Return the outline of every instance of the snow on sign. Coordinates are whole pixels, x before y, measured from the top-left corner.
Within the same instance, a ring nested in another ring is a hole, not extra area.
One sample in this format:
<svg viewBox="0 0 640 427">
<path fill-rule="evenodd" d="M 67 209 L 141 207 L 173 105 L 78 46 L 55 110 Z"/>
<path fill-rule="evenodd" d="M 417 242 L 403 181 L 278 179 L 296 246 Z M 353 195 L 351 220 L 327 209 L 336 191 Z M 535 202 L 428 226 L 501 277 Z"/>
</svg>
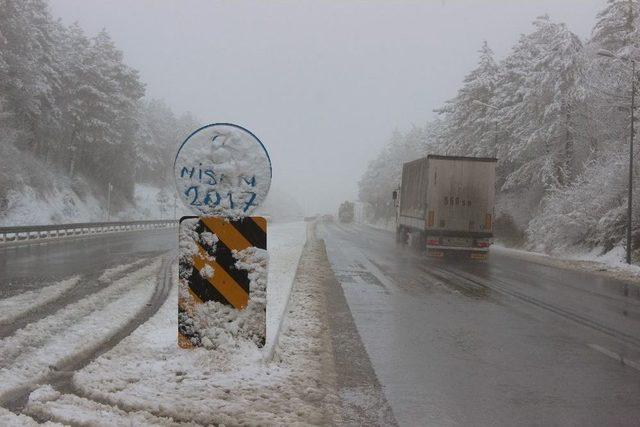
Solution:
<svg viewBox="0 0 640 427">
<path fill-rule="evenodd" d="M 260 348 L 264 346 L 266 337 L 267 223 L 265 218 L 248 215 L 266 198 L 271 182 L 271 164 L 267 151 L 255 135 L 240 126 L 224 123 L 205 126 L 192 133 L 181 145 L 176 156 L 174 168 L 177 189 L 183 202 L 199 216 L 185 216 L 180 220 L 179 251 L 178 345 L 182 348 L 204 347 L 211 349 L 234 347 L 242 340 L 251 342 Z"/>
<path fill-rule="evenodd" d="M 185 217 L 181 219 L 180 228 L 179 273 L 178 344 L 183 348 L 199 347 L 218 348 L 231 340 L 246 339 L 260 347 L 264 346 L 266 334 L 266 278 L 267 265 L 266 238 L 267 223 L 263 217 L 246 217 L 228 220 L 224 217 Z"/>
<path fill-rule="evenodd" d="M 178 193 L 185 204 L 192 210 L 203 215 L 221 215 L 235 218 L 249 215 L 266 198 L 271 182 L 271 162 L 265 147 L 253 133 L 237 125 L 226 123 L 206 125 L 195 131 L 183 142 L 175 158 L 174 171 Z"/>
</svg>

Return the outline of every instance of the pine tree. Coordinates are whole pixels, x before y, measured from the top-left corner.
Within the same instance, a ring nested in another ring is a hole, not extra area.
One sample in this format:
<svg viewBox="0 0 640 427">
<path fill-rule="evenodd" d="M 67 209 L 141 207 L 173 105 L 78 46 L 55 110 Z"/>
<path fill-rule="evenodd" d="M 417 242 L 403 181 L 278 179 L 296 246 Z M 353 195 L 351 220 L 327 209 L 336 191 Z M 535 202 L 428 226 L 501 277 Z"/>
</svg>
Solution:
<svg viewBox="0 0 640 427">
<path fill-rule="evenodd" d="M 597 22 L 593 29 L 591 41 L 596 44 L 601 48 L 617 53 L 624 48 L 631 45 L 638 45 L 637 21 L 640 14 L 640 6 L 637 0 L 608 0 L 606 8 L 597 15 Z"/>
<path fill-rule="evenodd" d="M 45 1 L 40 0 L 0 0 L 0 26 L 2 33 L 1 39 L 3 47 L 0 52 L 0 91 L 3 95 L 3 102 L 5 110 L 3 126 L 11 127 L 19 132 L 17 144 L 35 154 L 46 152 L 51 136 L 56 134 L 60 127 L 60 112 L 57 107 L 57 97 L 61 93 L 60 76 L 61 65 L 57 62 L 58 28 L 49 15 Z"/>
<path fill-rule="evenodd" d="M 477 67 L 465 77 L 463 84 L 456 97 L 446 102 L 445 106 L 435 111 L 442 115 L 444 126 L 440 135 L 446 152 L 470 156 L 489 156 L 495 153 L 495 142 L 496 136 L 494 111 L 490 104 L 494 93 L 498 68 L 495 62 L 493 52 L 485 40 L 479 52 L 480 56 Z"/>
<path fill-rule="evenodd" d="M 578 59 L 583 45 L 578 37 L 567 29 L 565 25 L 551 22 L 548 16 L 542 16 L 534 22 L 535 31 L 522 37 L 502 65 L 498 80 L 499 87 L 492 102 L 498 106 L 499 125 L 509 136 L 499 150 L 499 154 L 512 172 L 505 175 L 504 191 L 537 188 L 542 191 L 568 184 L 572 178 L 574 165 L 574 142 L 572 113 L 578 100 L 576 85 L 578 74 Z"/>
</svg>

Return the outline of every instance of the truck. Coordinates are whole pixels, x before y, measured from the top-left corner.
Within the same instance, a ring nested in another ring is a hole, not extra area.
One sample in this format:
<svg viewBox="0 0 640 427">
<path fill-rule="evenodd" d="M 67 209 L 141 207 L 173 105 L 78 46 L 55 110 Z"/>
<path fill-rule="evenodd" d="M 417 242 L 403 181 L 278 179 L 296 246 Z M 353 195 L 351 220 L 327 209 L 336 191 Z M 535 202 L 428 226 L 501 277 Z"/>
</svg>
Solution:
<svg viewBox="0 0 640 427">
<path fill-rule="evenodd" d="M 338 217 L 341 223 L 350 223 L 354 221 L 355 211 L 355 207 L 353 202 L 345 201 L 340 205 L 338 213 Z"/>
<path fill-rule="evenodd" d="M 396 209 L 396 240 L 402 244 L 409 244 L 416 249 L 423 251 L 429 256 L 442 258 L 454 255 L 474 259 L 485 259 L 492 243 L 495 193 L 496 158 L 490 158 L 453 156 L 430 155 L 403 164 L 400 189 L 393 192 L 393 198 Z"/>
</svg>

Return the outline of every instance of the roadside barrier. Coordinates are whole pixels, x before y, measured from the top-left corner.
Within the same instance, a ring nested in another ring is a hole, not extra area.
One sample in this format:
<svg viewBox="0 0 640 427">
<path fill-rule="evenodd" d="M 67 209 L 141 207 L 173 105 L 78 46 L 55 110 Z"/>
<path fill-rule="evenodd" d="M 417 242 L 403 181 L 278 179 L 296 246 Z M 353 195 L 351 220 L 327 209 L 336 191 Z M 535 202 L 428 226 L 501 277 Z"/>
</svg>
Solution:
<svg viewBox="0 0 640 427">
<path fill-rule="evenodd" d="M 145 220 L 141 221 L 115 222 L 103 222 L 81 223 L 62 224 L 23 226 L 0 227 L 0 244 L 8 243 L 23 242 L 34 240 L 55 239 L 78 236 L 118 232 L 165 228 L 177 227 L 178 222 L 174 220 Z"/>
</svg>

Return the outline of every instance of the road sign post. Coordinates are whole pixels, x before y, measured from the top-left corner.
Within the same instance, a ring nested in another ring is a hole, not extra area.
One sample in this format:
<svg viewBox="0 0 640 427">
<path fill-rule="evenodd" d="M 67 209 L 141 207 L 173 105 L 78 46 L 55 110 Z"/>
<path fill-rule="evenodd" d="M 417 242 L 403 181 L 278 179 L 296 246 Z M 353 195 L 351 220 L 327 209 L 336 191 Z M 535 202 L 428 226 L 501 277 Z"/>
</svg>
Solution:
<svg viewBox="0 0 640 427">
<path fill-rule="evenodd" d="M 176 156 L 174 168 L 178 196 L 198 216 L 187 216 L 180 219 L 179 244 L 178 346 L 182 348 L 202 347 L 215 349 L 233 340 L 243 339 L 251 341 L 259 347 L 264 345 L 266 337 L 267 221 L 262 217 L 249 215 L 265 198 L 269 190 L 271 178 L 271 163 L 266 149 L 256 136 L 244 128 L 232 124 L 225 123 L 205 126 L 192 133 L 182 144 Z"/>
</svg>

